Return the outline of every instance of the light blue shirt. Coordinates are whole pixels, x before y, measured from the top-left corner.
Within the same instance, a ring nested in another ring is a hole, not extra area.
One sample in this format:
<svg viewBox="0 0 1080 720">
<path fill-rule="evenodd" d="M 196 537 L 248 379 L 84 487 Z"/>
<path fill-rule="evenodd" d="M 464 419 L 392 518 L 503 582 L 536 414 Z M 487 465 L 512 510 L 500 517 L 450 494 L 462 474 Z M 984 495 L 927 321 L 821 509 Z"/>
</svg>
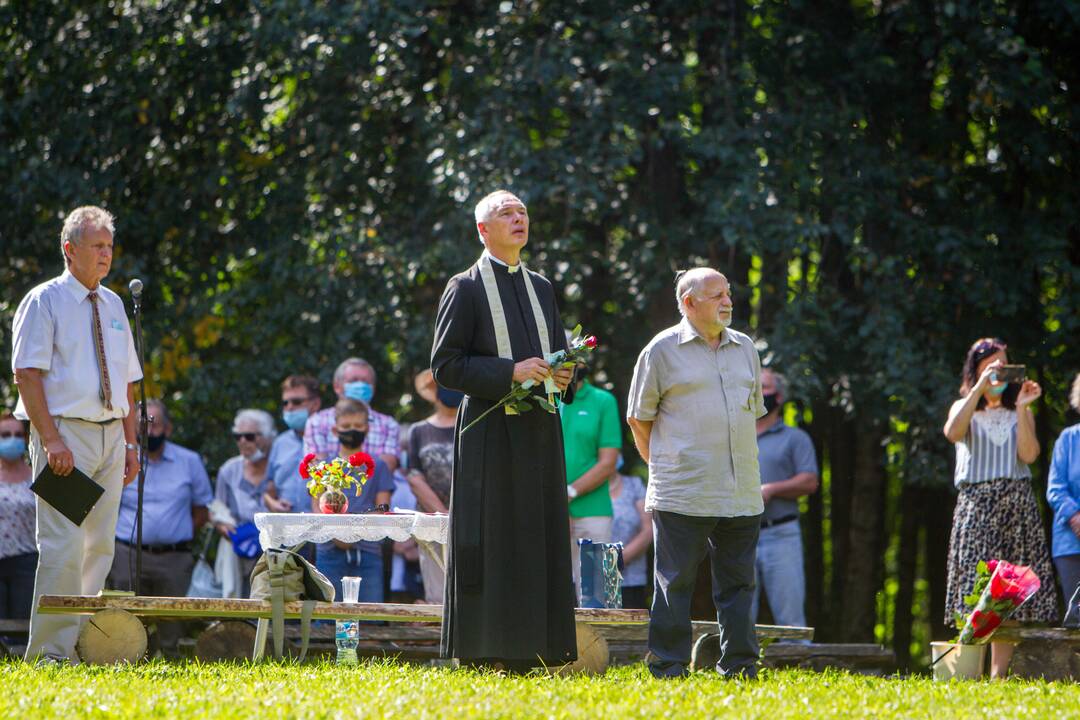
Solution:
<svg viewBox="0 0 1080 720">
<path fill-rule="evenodd" d="M 244 459 L 242 455 L 232 457 L 219 469 L 215 484 L 215 498 L 225 503 L 236 522 L 237 527 L 253 520 L 255 514 L 266 510 L 261 497 L 268 487 L 267 476 L 263 477 L 257 485 L 253 485 L 244 479 Z"/>
<path fill-rule="evenodd" d="M 144 488 L 142 541 L 144 545 L 167 545 L 192 541 L 194 532 L 192 514 L 192 507 L 208 506 L 213 497 L 206 469 L 198 453 L 166 441 L 160 460 L 148 458 Z M 137 481 L 129 484 L 123 490 L 115 535 L 117 539 L 131 543 L 135 542 L 134 527 L 137 504 Z"/>
<path fill-rule="evenodd" d="M 1052 539 L 1052 556 L 1057 557 L 1067 555 L 1080 554 L 1080 540 L 1072 531 L 1068 523 L 1069 519 L 1080 510 L 1080 423 L 1064 430 L 1055 443 L 1048 477 L 1047 500 L 1053 512 Z"/>
<path fill-rule="evenodd" d="M 303 435 L 289 429 L 277 436 L 269 452 L 267 474 L 274 484 L 278 493 L 278 498 L 289 501 L 292 505 L 290 512 L 310 512 L 312 499 L 306 487 L 306 481 L 299 474 L 299 464 L 303 456 Z"/>
</svg>

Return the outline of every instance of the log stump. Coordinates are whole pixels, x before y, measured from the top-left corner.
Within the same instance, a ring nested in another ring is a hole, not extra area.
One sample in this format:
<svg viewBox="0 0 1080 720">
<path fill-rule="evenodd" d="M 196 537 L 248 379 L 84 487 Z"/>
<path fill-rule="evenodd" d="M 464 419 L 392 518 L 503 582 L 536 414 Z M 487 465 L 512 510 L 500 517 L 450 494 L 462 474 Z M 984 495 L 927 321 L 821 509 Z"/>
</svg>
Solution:
<svg viewBox="0 0 1080 720">
<path fill-rule="evenodd" d="M 237 620 L 215 621 L 199 635 L 195 644 L 194 654 L 197 659 L 204 661 L 242 661 L 250 658 L 256 637 L 256 628 L 251 623 Z"/>
<path fill-rule="evenodd" d="M 586 623 L 578 622 L 576 626 L 576 632 L 578 659 L 574 662 L 549 670 L 554 674 L 558 675 L 585 674 L 601 674 L 607 669 L 610 659 L 610 655 L 607 641 L 592 627 Z"/>
<path fill-rule="evenodd" d="M 89 617 L 82 627 L 76 645 L 76 650 L 81 661 L 88 664 L 99 664 L 136 663 L 146 655 L 148 639 L 146 631 L 141 621 L 135 616 L 123 610 L 115 609 L 107 609 L 98 612 Z"/>
</svg>

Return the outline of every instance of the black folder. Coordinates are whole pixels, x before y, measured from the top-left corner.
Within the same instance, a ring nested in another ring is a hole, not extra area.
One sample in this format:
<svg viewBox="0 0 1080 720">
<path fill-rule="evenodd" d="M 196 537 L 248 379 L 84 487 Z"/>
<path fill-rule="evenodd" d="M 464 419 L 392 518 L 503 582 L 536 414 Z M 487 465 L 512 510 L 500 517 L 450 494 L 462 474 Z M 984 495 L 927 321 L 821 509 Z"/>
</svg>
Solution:
<svg viewBox="0 0 1080 720">
<path fill-rule="evenodd" d="M 104 488 L 99 485 L 77 468 L 73 468 L 72 472 L 65 476 L 58 475 L 47 464 L 30 487 L 39 497 L 61 513 L 77 526 L 81 525 L 104 492 Z"/>
</svg>

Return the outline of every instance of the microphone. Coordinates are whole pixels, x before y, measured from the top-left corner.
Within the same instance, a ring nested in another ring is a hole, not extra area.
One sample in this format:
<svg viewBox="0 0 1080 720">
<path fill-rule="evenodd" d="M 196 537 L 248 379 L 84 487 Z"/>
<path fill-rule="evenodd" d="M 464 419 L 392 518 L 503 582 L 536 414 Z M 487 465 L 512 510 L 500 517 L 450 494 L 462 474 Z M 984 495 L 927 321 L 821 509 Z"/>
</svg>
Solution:
<svg viewBox="0 0 1080 720">
<path fill-rule="evenodd" d="M 129 291 L 135 300 L 139 300 L 143 291 L 143 282 L 137 278 L 133 278 L 128 284 Z"/>
</svg>

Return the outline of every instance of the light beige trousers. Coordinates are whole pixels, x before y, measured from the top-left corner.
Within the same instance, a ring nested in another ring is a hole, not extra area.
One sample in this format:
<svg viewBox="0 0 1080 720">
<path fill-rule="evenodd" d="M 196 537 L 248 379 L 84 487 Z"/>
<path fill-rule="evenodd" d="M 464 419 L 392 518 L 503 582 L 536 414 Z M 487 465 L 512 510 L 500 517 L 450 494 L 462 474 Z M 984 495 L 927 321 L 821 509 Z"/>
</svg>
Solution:
<svg viewBox="0 0 1080 720">
<path fill-rule="evenodd" d="M 125 444 L 122 421 L 117 421 L 104 425 L 59 417 L 56 421 L 62 439 L 73 454 L 75 465 L 106 490 L 81 525 L 77 526 L 43 500 L 37 499 L 36 539 L 39 553 L 29 639 L 25 656 L 29 662 L 42 655 L 75 659 L 75 642 L 84 619 L 77 616 L 41 614 L 37 611 L 39 597 L 44 594 L 79 595 L 96 595 L 102 590 L 111 567 L 115 541 L 115 531 L 122 492 L 125 461 Z M 38 475 L 48 462 L 37 430 L 32 428 L 29 448 L 34 477 Z"/>
</svg>

